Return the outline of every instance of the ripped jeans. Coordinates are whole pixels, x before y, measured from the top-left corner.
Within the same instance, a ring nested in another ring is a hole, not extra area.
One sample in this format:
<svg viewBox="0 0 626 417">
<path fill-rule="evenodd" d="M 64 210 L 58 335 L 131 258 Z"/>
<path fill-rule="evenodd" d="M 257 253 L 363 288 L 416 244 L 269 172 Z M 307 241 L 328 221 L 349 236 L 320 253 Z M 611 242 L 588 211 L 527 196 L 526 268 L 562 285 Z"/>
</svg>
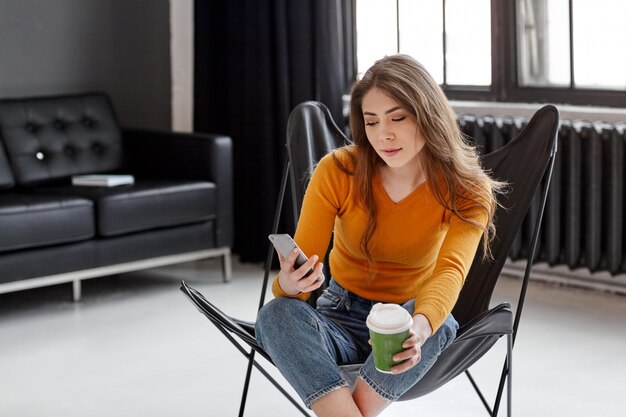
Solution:
<svg viewBox="0 0 626 417">
<path fill-rule="evenodd" d="M 364 363 L 359 370 L 359 377 L 386 400 L 395 401 L 419 381 L 435 362 L 443 350 L 449 346 L 455 338 L 458 324 L 451 314 L 436 332 L 421 346 L 421 360 L 417 365 L 402 374 L 386 374 L 376 370 L 368 341 L 369 331 L 366 325 L 366 319 L 372 306 L 377 302 L 360 297 L 346 290 L 331 279 L 328 287 L 317 301 L 317 309 L 300 300 L 282 297 L 272 300 L 262 308 L 256 322 L 256 337 L 288 382 L 292 385 L 307 407 L 323 396 L 337 389 L 349 386 L 349 380 L 338 365 Z M 414 300 L 401 305 L 412 315 L 414 308 Z"/>
</svg>

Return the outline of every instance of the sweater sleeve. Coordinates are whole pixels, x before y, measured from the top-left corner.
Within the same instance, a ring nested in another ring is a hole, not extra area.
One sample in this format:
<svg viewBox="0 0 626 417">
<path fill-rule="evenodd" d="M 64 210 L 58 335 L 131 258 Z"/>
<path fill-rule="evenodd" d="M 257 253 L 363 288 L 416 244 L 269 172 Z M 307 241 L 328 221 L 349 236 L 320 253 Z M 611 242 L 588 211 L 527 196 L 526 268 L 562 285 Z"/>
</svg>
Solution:
<svg viewBox="0 0 626 417">
<path fill-rule="evenodd" d="M 314 171 L 305 193 L 294 239 L 298 245 L 307 257 L 317 255 L 320 262 L 323 262 L 331 239 L 335 218 L 344 203 L 348 190 L 348 175 L 338 169 L 332 153 L 323 157 Z M 278 277 L 276 277 L 272 286 L 273 294 L 277 297 L 292 297 L 307 300 L 311 293 L 303 293 L 293 296 L 286 294 L 279 285 Z M 328 271 L 323 271 L 327 275 Z"/>
<path fill-rule="evenodd" d="M 476 225 L 466 222 L 455 215 L 451 215 L 448 229 L 438 255 L 433 274 L 427 281 L 415 298 L 415 307 L 414 314 L 420 313 L 426 316 L 431 325 L 433 333 L 440 327 L 451 312 L 455 304 L 475 255 L 484 231 Z M 466 217 L 483 225 L 487 224 L 488 214 L 483 208 L 476 206 L 462 212 Z"/>
</svg>

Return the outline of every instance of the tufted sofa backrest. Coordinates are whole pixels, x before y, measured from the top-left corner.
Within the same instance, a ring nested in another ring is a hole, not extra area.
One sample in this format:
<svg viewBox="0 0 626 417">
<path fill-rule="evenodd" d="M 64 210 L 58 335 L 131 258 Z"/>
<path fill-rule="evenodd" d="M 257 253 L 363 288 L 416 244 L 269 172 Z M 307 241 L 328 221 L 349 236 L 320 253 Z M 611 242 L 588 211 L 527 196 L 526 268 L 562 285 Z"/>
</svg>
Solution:
<svg viewBox="0 0 626 417">
<path fill-rule="evenodd" d="M 121 135 L 109 98 L 103 93 L 90 93 L 88 94 L 0 100 L 0 139 L 3 143 L 11 165 L 14 179 L 17 184 L 26 185 L 75 175 L 110 171 L 120 168 L 123 162 Z M 0 188 L 3 184 L 2 165 L 2 156 L 0 153 Z"/>
</svg>

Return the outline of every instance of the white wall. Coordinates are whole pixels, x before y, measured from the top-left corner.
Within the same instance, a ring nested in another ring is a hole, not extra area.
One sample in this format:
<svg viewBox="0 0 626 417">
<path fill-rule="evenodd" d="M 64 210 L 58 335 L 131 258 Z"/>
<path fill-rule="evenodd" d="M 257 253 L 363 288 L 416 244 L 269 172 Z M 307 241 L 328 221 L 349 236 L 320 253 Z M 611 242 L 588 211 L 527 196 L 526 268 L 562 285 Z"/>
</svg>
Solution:
<svg viewBox="0 0 626 417">
<path fill-rule="evenodd" d="M 171 44 L 172 102 L 172 128 L 176 131 L 189 132 L 193 130 L 193 80 L 194 32 L 193 0 L 170 0 Z"/>
</svg>

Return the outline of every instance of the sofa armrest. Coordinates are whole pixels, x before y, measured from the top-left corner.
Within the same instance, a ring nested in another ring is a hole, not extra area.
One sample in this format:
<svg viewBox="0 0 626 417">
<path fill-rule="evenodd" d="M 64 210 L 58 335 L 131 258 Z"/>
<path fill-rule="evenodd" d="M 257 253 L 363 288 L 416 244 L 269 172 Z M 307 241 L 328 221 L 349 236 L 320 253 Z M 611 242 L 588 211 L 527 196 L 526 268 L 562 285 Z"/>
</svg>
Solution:
<svg viewBox="0 0 626 417">
<path fill-rule="evenodd" d="M 217 200 L 216 245 L 220 247 L 225 246 L 232 247 L 234 238 L 233 209 L 233 163 L 232 140 L 229 136 L 213 134 L 179 133 L 175 132 L 137 129 L 122 129 L 126 169 L 139 177 L 151 177 L 206 180 L 215 183 L 217 188 Z"/>
</svg>

